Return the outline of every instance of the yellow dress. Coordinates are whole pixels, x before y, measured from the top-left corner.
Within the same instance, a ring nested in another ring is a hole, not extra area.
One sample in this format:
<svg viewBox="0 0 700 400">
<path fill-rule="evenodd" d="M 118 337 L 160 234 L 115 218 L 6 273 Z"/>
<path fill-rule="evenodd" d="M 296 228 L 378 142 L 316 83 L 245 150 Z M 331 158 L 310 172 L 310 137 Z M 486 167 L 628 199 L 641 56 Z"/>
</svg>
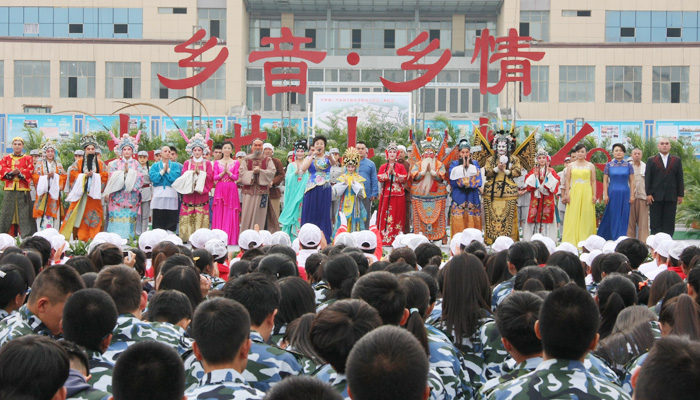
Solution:
<svg viewBox="0 0 700 400">
<path fill-rule="evenodd" d="M 595 208 L 592 202 L 592 191 L 590 179 L 591 173 L 588 166 L 582 167 L 571 166 L 571 181 L 570 202 L 567 206 L 565 214 L 562 242 L 568 242 L 576 246 L 590 236 L 596 234 L 596 227 Z"/>
</svg>

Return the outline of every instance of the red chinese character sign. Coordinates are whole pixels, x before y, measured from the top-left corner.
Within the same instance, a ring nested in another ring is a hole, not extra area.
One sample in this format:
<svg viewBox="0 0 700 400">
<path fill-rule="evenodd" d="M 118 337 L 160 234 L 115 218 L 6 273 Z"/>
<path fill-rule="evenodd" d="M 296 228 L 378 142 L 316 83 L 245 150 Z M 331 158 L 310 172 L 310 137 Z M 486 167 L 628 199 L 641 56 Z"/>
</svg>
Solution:
<svg viewBox="0 0 700 400">
<path fill-rule="evenodd" d="M 307 65 L 303 62 L 281 61 L 278 62 L 268 61 L 263 65 L 264 71 L 265 87 L 267 95 L 271 96 L 276 93 L 295 92 L 301 94 L 306 94 L 307 82 Z M 301 37 L 294 37 L 289 28 L 285 27 L 281 29 L 281 37 L 278 38 L 266 37 L 261 40 L 261 45 L 266 46 L 272 43 L 273 49 L 269 51 L 255 51 L 250 53 L 249 58 L 249 62 L 254 62 L 263 59 L 275 57 L 286 57 L 303 59 L 317 64 L 323 61 L 326 56 L 326 52 L 318 51 L 301 50 L 301 44 L 313 42 L 311 38 Z M 276 86 L 272 83 L 286 80 L 298 81 L 299 85 L 280 85 Z M 274 70 L 279 68 L 288 69 L 298 69 L 298 72 L 289 72 L 275 73 Z M 282 43 L 292 44 L 292 50 L 284 50 L 280 47 Z"/>
<path fill-rule="evenodd" d="M 242 133 L 242 127 L 239 123 L 234 124 L 234 137 L 225 139 L 225 141 L 232 143 L 234 147 L 234 151 L 241 150 L 243 146 L 251 144 L 254 140 L 259 139 L 265 141 L 267 138 L 267 132 L 260 130 L 261 115 L 251 115 L 251 134 L 243 136 Z"/>
<path fill-rule="evenodd" d="M 496 94 L 500 93 L 508 82 L 523 82 L 523 95 L 528 96 L 531 92 L 531 65 L 530 60 L 539 61 L 544 57 L 544 52 L 526 52 L 521 50 L 530 47 L 531 36 L 519 36 L 516 29 L 510 28 L 508 36 L 499 38 L 491 36 L 488 29 L 482 30 L 481 36 L 477 38 L 474 53 L 471 61 L 472 63 L 480 56 L 480 94 Z M 488 71 L 489 65 L 500 60 L 500 79 L 494 86 L 488 87 Z"/>
<path fill-rule="evenodd" d="M 411 49 L 426 41 L 429 36 L 427 32 L 421 32 L 414 40 L 407 45 L 397 50 L 397 55 L 402 56 L 410 56 L 414 58 L 401 64 L 401 69 L 405 71 L 414 70 L 427 71 L 423 75 L 406 82 L 392 82 L 380 77 L 380 79 L 384 87 L 393 92 L 409 92 L 423 87 L 436 77 L 439 72 L 447 65 L 451 58 L 451 54 L 450 50 L 445 50 L 436 63 L 430 64 L 422 64 L 416 63 L 422 58 L 440 47 L 440 43 L 439 39 L 433 39 L 424 50 L 412 51 Z"/>
<path fill-rule="evenodd" d="M 190 56 L 178 62 L 179 67 L 186 68 L 198 68 L 202 71 L 190 77 L 182 79 L 170 79 L 157 74 L 159 81 L 166 87 L 170 89 L 179 90 L 187 89 L 201 84 L 214 74 L 223 64 L 229 55 L 228 49 L 224 46 L 217 56 L 211 61 L 195 61 L 196 58 L 216 46 L 218 42 L 218 38 L 212 37 L 202 46 L 198 48 L 189 48 L 188 46 L 200 41 L 207 35 L 205 29 L 200 29 L 188 40 L 184 43 L 178 45 L 174 48 L 176 53 L 185 53 L 190 54 Z"/>
</svg>

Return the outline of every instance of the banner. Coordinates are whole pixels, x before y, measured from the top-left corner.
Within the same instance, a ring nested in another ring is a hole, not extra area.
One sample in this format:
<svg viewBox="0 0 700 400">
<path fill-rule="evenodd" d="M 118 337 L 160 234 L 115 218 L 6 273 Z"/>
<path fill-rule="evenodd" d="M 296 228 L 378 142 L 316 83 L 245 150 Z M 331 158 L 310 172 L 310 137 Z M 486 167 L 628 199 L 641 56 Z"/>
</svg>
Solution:
<svg viewBox="0 0 700 400">
<path fill-rule="evenodd" d="M 334 127 L 342 129 L 346 128 L 348 116 L 358 116 L 358 126 L 364 123 L 389 124 L 398 127 L 408 126 L 411 120 L 411 93 L 361 92 L 363 93 L 316 92 L 314 96 L 313 130 L 319 129 L 328 130 Z"/>
</svg>

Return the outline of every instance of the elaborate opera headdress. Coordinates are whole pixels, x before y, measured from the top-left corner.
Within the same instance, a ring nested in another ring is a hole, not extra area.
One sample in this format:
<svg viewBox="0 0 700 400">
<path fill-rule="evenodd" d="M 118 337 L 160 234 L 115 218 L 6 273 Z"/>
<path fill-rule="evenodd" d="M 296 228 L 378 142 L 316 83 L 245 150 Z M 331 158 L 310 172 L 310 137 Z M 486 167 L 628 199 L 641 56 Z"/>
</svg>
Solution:
<svg viewBox="0 0 700 400">
<path fill-rule="evenodd" d="M 85 134 L 87 135 L 83 135 L 80 139 L 80 147 L 84 149 L 88 146 L 92 145 L 96 148 L 98 147 L 98 143 L 96 138 L 94 135 L 90 134 Z"/>
<path fill-rule="evenodd" d="M 305 151 L 309 150 L 308 149 L 308 144 L 306 139 L 300 139 L 294 142 L 294 149 L 295 151 L 301 149 L 302 149 Z"/>
<path fill-rule="evenodd" d="M 471 149 L 469 139 L 465 137 L 463 137 L 458 139 L 457 146 L 458 150 L 461 150 L 467 148 L 467 149 Z"/>
<path fill-rule="evenodd" d="M 385 150 L 385 156 L 388 161 L 389 159 L 389 151 L 393 150 L 394 151 L 398 153 L 399 149 L 397 144 L 395 141 L 391 141 L 387 146 Z"/>
<path fill-rule="evenodd" d="M 536 160 L 541 156 L 545 156 L 547 159 L 547 163 L 549 163 L 551 162 L 551 158 L 547 151 L 543 148 L 539 148 L 536 153 L 535 156 L 535 160 Z"/>
<path fill-rule="evenodd" d="M 433 149 L 431 150 L 436 151 L 438 150 L 440 145 L 439 140 L 429 135 L 427 135 L 425 140 L 421 141 L 421 142 L 422 151 L 424 152 L 429 149 Z"/>
<path fill-rule="evenodd" d="M 197 133 L 191 138 L 190 138 L 186 147 L 186 150 L 189 155 L 192 156 L 194 148 L 198 147 L 202 149 L 203 151 L 208 148 L 206 139 L 199 133 Z"/>
<path fill-rule="evenodd" d="M 353 147 L 348 147 L 350 148 L 347 148 L 343 156 L 343 161 L 344 165 L 352 165 L 356 166 L 360 164 L 361 157 L 358 151 Z"/>
<path fill-rule="evenodd" d="M 506 133 L 501 129 L 494 137 L 491 146 L 493 150 L 496 150 L 498 143 L 502 142 L 506 143 L 507 147 L 507 153 L 512 154 L 515 150 L 515 145 L 516 145 L 514 137 Z"/>
<path fill-rule="evenodd" d="M 131 147 L 134 153 L 138 153 L 138 145 L 140 137 L 140 130 L 135 138 L 131 137 L 128 133 L 124 133 L 117 143 L 115 150 L 120 154 L 125 147 Z"/>
<path fill-rule="evenodd" d="M 56 153 L 57 151 L 57 146 L 56 142 L 51 139 L 47 139 L 42 145 L 41 150 L 41 154 L 45 154 L 48 149 L 53 149 Z"/>
</svg>

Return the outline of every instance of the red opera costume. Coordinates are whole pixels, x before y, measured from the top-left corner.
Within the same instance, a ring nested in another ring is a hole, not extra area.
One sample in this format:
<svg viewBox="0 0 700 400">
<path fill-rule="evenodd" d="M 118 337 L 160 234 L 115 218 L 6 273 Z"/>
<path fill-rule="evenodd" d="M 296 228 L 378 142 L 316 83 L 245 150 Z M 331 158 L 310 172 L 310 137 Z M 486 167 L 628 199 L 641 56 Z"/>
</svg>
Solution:
<svg viewBox="0 0 700 400">
<path fill-rule="evenodd" d="M 29 236 L 36 232 L 36 227 L 31 213 L 32 205 L 30 194 L 29 182 L 34 171 L 34 166 L 32 157 L 28 155 L 21 155 L 21 149 L 19 155 L 11 154 L 5 155 L 0 161 L 0 179 L 5 183 L 3 205 L 0 215 L 0 232 L 7 233 L 13 225 L 19 225 L 19 234 L 24 237 Z M 20 137 L 13 139 L 13 148 L 15 140 L 21 142 L 23 147 L 24 142 Z M 13 174 L 16 168 L 20 173 Z"/>
<path fill-rule="evenodd" d="M 560 178 L 554 169 L 547 165 L 543 167 L 537 165 L 526 175 L 525 182 L 527 191 L 530 192 L 530 203 L 526 223 L 523 229 L 523 239 L 528 242 L 534 233 L 538 233 L 550 238 L 556 242 L 557 238 L 556 203 L 555 196 L 559 188 L 560 182 Z M 538 152 L 537 157 L 544 156 L 549 157 L 544 153 Z"/>
<path fill-rule="evenodd" d="M 396 161 L 398 152 L 398 148 L 395 143 L 391 143 L 386 152 L 393 151 L 393 157 L 386 163 L 381 166 L 378 173 L 378 180 L 382 185 L 382 190 L 379 199 L 378 220 L 379 218 L 379 230 L 382 236 L 382 243 L 392 243 L 397 234 L 403 233 L 405 222 L 405 197 L 403 185 L 407 181 L 408 173 L 402 164 Z M 391 164 L 393 167 L 393 174 L 389 172 Z"/>
</svg>

